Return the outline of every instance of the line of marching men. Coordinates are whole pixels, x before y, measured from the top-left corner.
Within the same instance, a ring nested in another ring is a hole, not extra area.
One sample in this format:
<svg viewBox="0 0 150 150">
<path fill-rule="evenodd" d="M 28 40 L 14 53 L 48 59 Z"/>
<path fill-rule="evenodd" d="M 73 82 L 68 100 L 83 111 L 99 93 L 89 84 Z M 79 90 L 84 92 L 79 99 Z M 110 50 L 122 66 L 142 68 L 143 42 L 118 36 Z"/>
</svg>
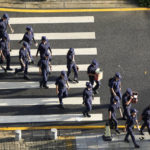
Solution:
<svg viewBox="0 0 150 150">
<path fill-rule="evenodd" d="M 134 132 L 133 134 L 133 130 L 135 123 L 137 126 L 137 128 L 141 134 L 142 135 L 144 135 L 143 131 L 146 126 L 150 135 L 150 104 L 144 109 L 139 120 L 137 118 L 137 113 L 138 111 L 134 108 L 132 108 L 132 104 L 138 102 L 138 93 L 133 91 L 132 90 L 131 88 L 127 88 L 125 93 L 124 93 L 122 97 L 121 88 L 121 77 L 120 73 L 117 72 L 114 77 L 110 78 L 108 83 L 110 90 L 111 96 L 110 101 L 110 105 L 108 110 L 109 118 L 109 122 L 110 126 L 112 129 L 115 128 L 115 130 L 119 135 L 120 133 L 118 127 L 118 121 L 116 117 L 116 112 L 119 108 L 120 116 L 121 116 L 123 120 L 127 120 L 125 125 L 127 133 L 124 140 L 125 142 L 129 143 L 128 137 L 130 135 L 134 144 L 135 148 L 140 148 L 135 139 Z M 138 123 L 139 122 L 142 120 L 143 120 L 143 124 L 142 125 L 140 129 Z M 123 109 L 124 111 L 122 115 L 121 104 L 121 100 L 122 102 Z"/>
<path fill-rule="evenodd" d="M 143 134 L 143 130 L 146 125 L 150 134 L 150 105 L 143 111 L 141 119 L 143 119 L 144 122 L 140 130 L 138 126 L 138 122 L 136 117 L 137 111 L 136 109 L 131 109 L 131 103 L 136 103 L 138 95 L 129 88 L 126 91 L 122 97 L 121 88 L 121 77 L 120 73 L 116 73 L 114 77 L 109 80 L 109 85 L 111 96 L 110 100 L 109 115 L 110 124 L 113 124 L 117 133 L 120 133 L 118 129 L 118 122 L 116 116 L 116 110 L 119 109 L 120 114 L 123 119 L 127 119 L 126 125 L 127 133 L 126 138 L 125 136 L 125 141 L 128 142 L 128 136 L 131 135 L 132 139 L 136 148 L 140 146 L 136 143 L 132 128 L 136 122 L 136 124 L 142 135 Z M 48 89 L 47 83 L 48 79 L 48 75 L 52 70 L 52 66 L 51 62 L 52 58 L 52 51 L 49 43 L 46 37 L 44 36 L 41 37 L 41 43 L 39 44 L 35 41 L 34 36 L 33 30 L 31 26 L 27 26 L 26 31 L 22 39 L 18 42 L 23 44 L 19 51 L 19 59 L 21 68 L 15 68 L 15 74 L 24 71 L 24 79 L 29 80 L 28 71 L 28 67 L 29 63 L 34 65 L 34 60 L 32 56 L 30 48 L 32 44 L 32 40 L 37 47 L 38 45 L 36 56 L 36 58 L 40 52 L 40 60 L 38 61 L 38 65 L 42 78 L 40 81 L 40 88 L 44 88 Z M 71 82 L 78 83 L 78 71 L 79 69 L 76 63 L 75 58 L 75 52 L 73 48 L 70 48 L 68 51 L 66 58 L 67 58 L 67 70 L 68 68 L 67 74 L 65 71 L 61 71 L 60 76 L 56 80 L 55 85 L 56 83 L 56 92 L 58 96 L 60 104 L 59 107 L 64 109 L 63 102 L 63 98 L 67 97 L 68 95 L 69 84 L 68 81 Z M 85 104 L 85 110 L 82 112 L 84 117 L 92 117 L 89 113 L 92 109 L 92 99 L 94 98 L 94 94 L 97 94 L 100 86 L 100 70 L 98 62 L 94 59 L 91 64 L 87 69 L 87 73 L 90 81 L 86 83 L 86 87 L 83 92 L 83 104 Z M 9 36 L 7 32 L 7 25 L 13 34 L 14 31 L 9 23 L 9 18 L 8 14 L 4 14 L 0 20 L 0 39 L 2 39 L 0 42 L 0 51 L 1 59 L 0 63 L 2 68 L 6 73 L 8 69 L 9 70 L 13 70 L 10 67 L 10 43 Z M 72 69 L 74 73 L 74 78 L 72 81 L 69 77 Z M 7 67 L 5 69 L 3 66 L 3 62 L 6 58 Z M 122 101 L 124 112 L 122 115 L 121 104 L 121 100 Z M 94 83 L 96 84 L 94 87 Z"/>
<path fill-rule="evenodd" d="M 27 26 L 26 31 L 22 39 L 18 42 L 22 44 L 22 45 L 19 51 L 19 56 L 20 68 L 16 68 L 14 74 L 16 74 L 20 72 L 24 72 L 24 79 L 29 80 L 31 79 L 28 75 L 28 65 L 30 64 L 34 64 L 35 62 L 31 53 L 32 53 L 30 49 L 33 41 L 36 47 L 38 46 L 37 50 L 36 57 L 40 54 L 40 59 L 38 62 L 39 71 L 42 77 L 40 81 L 40 88 L 44 88 L 48 89 L 49 88 L 47 84 L 48 78 L 48 76 L 52 70 L 52 66 L 51 62 L 52 58 L 52 51 L 50 45 L 46 36 L 42 36 L 40 44 L 37 43 L 34 38 L 34 34 L 33 30 L 31 26 Z M 67 74 L 65 71 L 61 71 L 60 75 L 56 80 L 55 85 L 56 83 L 56 93 L 58 96 L 60 104 L 59 106 L 60 108 L 64 108 L 63 103 L 63 98 L 67 97 L 68 95 L 69 84 L 68 82 L 78 83 L 78 72 L 79 68 L 76 63 L 75 58 L 75 52 L 74 48 L 70 48 L 66 56 L 67 62 L 67 70 L 68 68 Z M 90 66 L 87 69 L 87 73 L 89 78 L 89 82 L 87 82 L 85 86 L 86 86 L 85 90 L 83 92 L 83 104 L 85 104 L 86 108 L 83 112 L 83 116 L 86 117 L 90 117 L 89 112 L 92 108 L 92 104 L 93 94 L 97 94 L 100 86 L 100 70 L 98 62 L 94 59 L 93 59 Z M 10 66 L 11 59 L 10 58 L 10 52 L 11 50 L 10 45 L 10 41 L 9 36 L 7 32 L 7 28 L 8 26 L 13 34 L 14 31 L 9 23 L 9 18 L 8 14 L 5 13 L 0 20 L 0 40 L 1 38 L 0 45 L 0 60 L 1 68 L 6 72 L 13 69 Z M 69 76 L 70 76 L 72 69 L 74 73 L 74 78 L 72 81 Z M 3 64 L 6 59 L 7 66 L 6 69 L 3 65 Z M 96 83 L 95 87 L 94 83 Z"/>
</svg>

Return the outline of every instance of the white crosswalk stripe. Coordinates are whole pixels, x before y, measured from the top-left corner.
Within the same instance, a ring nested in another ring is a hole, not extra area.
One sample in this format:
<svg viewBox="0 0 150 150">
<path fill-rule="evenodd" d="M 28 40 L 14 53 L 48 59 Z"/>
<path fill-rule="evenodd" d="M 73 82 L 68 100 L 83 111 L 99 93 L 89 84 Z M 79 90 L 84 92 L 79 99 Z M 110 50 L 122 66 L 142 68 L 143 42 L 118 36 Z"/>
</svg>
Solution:
<svg viewBox="0 0 150 150">
<path fill-rule="evenodd" d="M 1 116 L 0 119 L 0 123 L 20 123 L 37 122 L 61 122 L 59 121 L 64 122 L 73 121 L 78 122 L 87 121 L 91 122 L 92 121 L 101 121 L 102 119 L 102 114 L 93 114 L 92 113 L 91 118 L 85 117 L 84 118 L 82 114 L 58 114 L 54 115 L 26 115 L 10 116 Z"/>
<path fill-rule="evenodd" d="M 95 32 L 69 32 L 67 33 L 34 33 L 34 36 L 36 40 L 41 40 L 42 35 L 43 36 L 45 36 L 48 38 L 46 39 L 55 40 L 66 40 L 81 39 L 95 39 Z M 12 41 L 16 40 L 20 40 L 22 39 L 24 34 L 19 34 L 19 33 L 17 34 L 9 34 L 11 42 Z"/>
<path fill-rule="evenodd" d="M 39 82 L 1 82 L 1 86 L 0 89 L 26 89 L 35 88 L 39 88 Z M 69 87 L 72 88 L 85 88 L 86 82 L 89 82 L 85 80 L 86 81 L 79 81 L 79 82 L 78 84 L 74 83 L 69 83 Z M 55 83 L 54 81 L 49 81 L 47 85 L 50 87 L 48 88 L 56 88 Z"/>
<path fill-rule="evenodd" d="M 75 55 L 97 55 L 97 48 L 74 48 L 75 52 Z M 53 56 L 66 55 L 69 49 L 69 48 L 65 49 L 52 49 L 52 54 Z M 18 56 L 19 54 L 19 49 L 12 49 L 11 54 L 11 56 Z M 34 57 L 36 55 L 37 49 L 31 49 L 31 53 Z"/>
<path fill-rule="evenodd" d="M 49 24 L 56 23 L 54 24 L 59 23 L 93 23 L 94 21 L 94 17 L 92 16 L 75 16 L 73 17 L 24 17 L 18 18 L 20 17 L 16 18 L 10 18 L 9 22 L 11 23 L 9 24 Z"/>
<path fill-rule="evenodd" d="M 59 103 L 58 98 L 52 97 L 54 98 L 18 98 L 14 99 L 16 98 L 6 99 L 0 99 L 0 106 L 22 106 L 29 105 L 27 106 L 36 105 L 58 105 Z M 81 97 L 68 97 L 63 100 L 63 104 L 68 105 L 81 105 L 83 101 L 83 98 Z M 99 104 L 100 106 L 100 97 L 94 97 L 94 100 L 92 102 L 93 105 Z"/>
<path fill-rule="evenodd" d="M 67 66 L 65 65 L 52 65 L 52 71 L 55 72 L 60 72 L 62 70 L 67 71 Z M 82 65 L 78 64 L 77 64 L 81 72 L 82 71 L 87 71 L 87 69 L 89 65 L 90 64 L 80 64 Z M 36 66 L 29 66 L 28 71 L 28 72 L 32 73 L 35 72 L 39 72 L 39 68 Z M 10 67 L 14 70 L 12 71 L 7 71 L 10 72 L 14 72 L 15 68 L 20 68 L 20 66 L 18 65 L 16 66 L 12 66 Z M 3 72 L 3 70 L 0 71 Z"/>
</svg>

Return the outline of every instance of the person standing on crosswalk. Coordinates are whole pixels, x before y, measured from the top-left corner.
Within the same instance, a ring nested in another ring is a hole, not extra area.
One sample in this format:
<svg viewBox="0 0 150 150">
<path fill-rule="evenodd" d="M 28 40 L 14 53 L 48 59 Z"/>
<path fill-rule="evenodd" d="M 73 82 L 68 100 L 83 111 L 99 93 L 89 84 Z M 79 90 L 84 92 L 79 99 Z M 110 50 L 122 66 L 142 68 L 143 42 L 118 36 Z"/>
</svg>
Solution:
<svg viewBox="0 0 150 150">
<path fill-rule="evenodd" d="M 98 94 L 98 93 L 97 89 L 98 90 L 100 86 L 100 81 L 95 79 L 96 73 L 96 69 L 99 68 L 98 62 L 94 59 L 93 61 L 92 59 L 92 62 L 90 66 L 88 67 L 87 72 L 89 77 L 89 81 L 90 81 L 93 87 L 95 81 L 96 83 L 96 84 L 94 88 L 93 89 L 94 94 Z"/>
<path fill-rule="evenodd" d="M 119 98 L 118 105 L 117 103 L 118 107 L 120 114 L 121 118 L 123 118 L 123 116 L 120 104 L 122 99 L 121 86 L 121 78 L 122 78 L 120 73 L 118 72 L 116 72 L 114 77 L 110 78 L 108 83 L 109 85 L 111 95 L 110 100 L 110 104 L 113 104 L 113 100 L 115 96 L 118 96 Z"/>
<path fill-rule="evenodd" d="M 65 71 L 61 71 L 61 73 L 59 77 L 57 78 L 55 83 L 56 87 L 56 93 L 58 96 L 60 105 L 59 106 L 60 108 L 64 108 L 63 103 L 63 98 L 67 97 L 68 95 L 69 84 L 68 83 L 68 79 Z"/>
<path fill-rule="evenodd" d="M 45 57 L 42 57 L 39 64 L 39 69 L 42 76 L 42 80 L 40 82 L 40 88 L 44 88 L 48 89 L 50 87 L 47 86 L 48 76 L 49 70 L 50 72 L 49 65 L 50 61 L 49 60 L 49 53 L 47 53 L 46 52 Z"/>
<path fill-rule="evenodd" d="M 14 31 L 9 23 L 9 17 L 7 13 L 4 13 L 0 20 L 0 39 L 5 35 L 3 34 L 7 33 L 7 27 L 9 27 L 9 28 L 13 34 L 14 32 Z"/>
<path fill-rule="evenodd" d="M 23 44 L 21 48 L 20 47 L 19 55 L 19 59 L 21 67 L 22 68 L 18 69 L 16 67 L 15 72 L 16 75 L 19 71 L 20 72 L 24 71 L 24 79 L 29 80 L 30 80 L 30 79 L 27 74 L 28 74 L 28 63 L 30 60 L 30 56 L 29 56 L 27 48 L 28 44 L 27 42 L 23 42 Z"/>
<path fill-rule="evenodd" d="M 85 110 L 82 112 L 84 117 L 90 117 L 92 116 L 88 113 L 92 110 L 92 99 L 94 99 L 93 95 L 92 84 L 90 82 L 86 82 L 86 87 L 83 92 L 83 103 L 85 106 Z"/>
<path fill-rule="evenodd" d="M 75 52 L 73 48 L 70 48 L 67 54 L 67 69 L 68 69 L 67 73 L 68 81 L 73 81 L 69 78 L 69 76 L 72 70 L 74 71 L 74 78 L 73 82 L 74 80 L 77 84 L 78 82 L 78 68 L 75 61 Z"/>
<path fill-rule="evenodd" d="M 132 110 L 131 108 L 131 113 L 130 117 L 128 117 L 126 124 L 126 129 L 127 133 L 124 140 L 125 142 L 129 143 L 128 136 L 129 138 L 129 134 L 130 135 L 134 144 L 135 148 L 140 148 L 140 147 L 137 143 L 135 139 L 135 138 L 133 131 L 135 123 L 137 126 L 137 128 L 140 132 L 140 130 L 137 119 L 137 110 L 133 108 Z"/>
<path fill-rule="evenodd" d="M 109 115 L 108 113 L 109 117 L 109 123 L 112 129 L 113 126 L 114 124 L 115 130 L 119 135 L 120 133 L 118 127 L 118 122 L 116 116 L 117 104 L 119 100 L 119 98 L 120 97 L 116 96 L 113 98 L 113 102 L 114 103 L 110 104 L 108 111 Z"/>
<path fill-rule="evenodd" d="M 23 40 L 24 41 L 28 43 L 27 51 L 28 50 L 29 55 L 31 59 L 31 63 L 34 64 L 34 62 L 33 58 L 31 54 L 31 49 L 30 49 L 32 44 L 32 40 L 33 40 L 36 47 L 37 47 L 38 43 L 35 41 L 34 34 L 33 30 L 31 26 L 27 26 L 26 29 L 26 31 L 22 39 L 22 40 L 19 41 L 20 44 Z"/>
<path fill-rule="evenodd" d="M 12 71 L 10 70 L 12 70 L 10 67 L 10 60 L 11 62 L 10 55 L 10 49 L 9 45 L 10 47 L 9 42 L 9 38 L 7 33 L 6 32 L 3 36 L 1 41 L 0 42 L 0 50 L 2 50 L 3 59 L 1 60 L 5 60 L 6 58 L 6 65 L 7 63 L 6 68 L 3 68 L 5 72 L 8 70 Z"/>
</svg>

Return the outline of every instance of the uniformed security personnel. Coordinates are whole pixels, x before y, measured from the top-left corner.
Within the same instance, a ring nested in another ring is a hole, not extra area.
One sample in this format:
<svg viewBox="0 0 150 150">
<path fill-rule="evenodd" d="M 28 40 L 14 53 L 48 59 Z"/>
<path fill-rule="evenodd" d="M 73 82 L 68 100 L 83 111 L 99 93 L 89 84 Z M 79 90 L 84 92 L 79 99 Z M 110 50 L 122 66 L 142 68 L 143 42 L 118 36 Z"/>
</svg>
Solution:
<svg viewBox="0 0 150 150">
<path fill-rule="evenodd" d="M 119 100 L 119 97 L 117 96 L 116 95 L 113 99 L 113 104 L 110 104 L 108 111 L 109 113 L 109 119 L 110 125 L 113 125 L 114 123 L 115 130 L 119 135 L 120 133 L 118 127 L 118 122 L 116 116 L 117 104 Z"/>
<path fill-rule="evenodd" d="M 0 38 L 2 38 L 3 37 L 6 32 L 7 34 L 7 28 L 8 26 L 13 34 L 14 31 L 9 23 L 9 17 L 7 13 L 6 13 L 4 14 L 3 15 L 0 20 Z"/>
<path fill-rule="evenodd" d="M 95 73 L 96 70 L 99 66 L 96 60 L 94 59 L 89 67 L 88 66 L 87 72 L 89 77 L 89 81 L 90 81 L 93 87 L 95 81 L 96 83 L 96 84 L 94 88 L 93 89 L 94 94 L 98 94 L 98 91 L 97 91 L 100 86 L 100 81 L 95 80 L 96 71 Z"/>
<path fill-rule="evenodd" d="M 92 116 L 88 113 L 92 110 L 92 99 L 94 98 L 93 95 L 92 84 L 90 82 L 86 82 L 86 87 L 83 92 L 83 103 L 85 106 L 86 107 L 84 111 L 82 112 L 84 117 L 90 117 Z"/>
<path fill-rule="evenodd" d="M 118 108 L 120 112 L 120 116 L 123 117 L 122 112 L 120 105 L 120 102 L 122 98 L 121 87 L 121 76 L 119 72 L 117 72 L 113 78 L 112 77 L 111 81 L 108 82 L 110 82 L 109 85 L 111 94 L 110 103 L 113 104 L 113 98 L 116 96 L 120 97 L 119 98 L 119 100 L 117 104 L 118 106 Z"/>
<path fill-rule="evenodd" d="M 126 92 L 123 94 L 122 99 L 122 103 L 124 111 L 123 114 L 123 118 L 125 121 L 127 117 L 128 118 L 131 114 L 130 113 L 131 109 L 131 105 L 133 97 L 132 95 L 133 95 L 131 88 L 127 88 Z"/>
<path fill-rule="evenodd" d="M 73 82 L 74 80 L 77 84 L 78 82 L 78 73 L 77 66 L 75 60 L 75 52 L 73 48 L 70 48 L 67 54 L 67 66 L 68 72 L 67 73 L 68 81 L 73 81 L 69 78 L 69 76 L 72 70 L 74 71 L 74 78 Z"/>
<path fill-rule="evenodd" d="M 130 117 L 128 117 L 126 124 L 126 129 L 127 133 L 124 140 L 125 142 L 129 143 L 128 136 L 129 138 L 129 134 L 130 135 L 134 144 L 135 148 L 140 148 L 140 146 L 136 143 L 135 138 L 133 131 L 134 126 L 136 123 L 138 130 L 140 130 L 139 127 L 137 119 L 137 110 L 135 109 L 131 109 L 131 113 Z"/>
<path fill-rule="evenodd" d="M 10 55 L 10 49 L 9 45 L 10 47 L 9 42 L 9 38 L 7 33 L 6 32 L 3 36 L 1 41 L 0 42 L 0 50 L 2 50 L 2 54 L 4 58 L 2 59 L 6 59 L 7 62 L 5 63 L 7 64 L 5 69 L 5 73 L 7 70 L 12 70 L 10 67 L 10 60 L 11 62 Z"/>
<path fill-rule="evenodd" d="M 60 108 L 64 108 L 63 104 L 63 100 L 62 102 L 63 98 L 64 98 L 68 96 L 68 90 L 69 88 L 68 79 L 65 71 L 61 71 L 61 75 L 57 78 L 55 83 L 56 87 L 56 93 L 58 96 L 60 104 L 60 106 L 59 104 Z M 67 88 L 66 86 L 67 84 Z"/>
<path fill-rule="evenodd" d="M 27 26 L 26 29 L 26 31 L 22 39 L 22 40 L 19 41 L 20 44 L 23 40 L 24 41 L 28 43 L 28 47 L 27 47 L 29 55 L 31 59 L 31 63 L 34 63 L 33 56 L 32 58 L 31 52 L 31 48 L 30 50 L 32 43 L 32 39 L 34 42 L 35 46 L 37 46 L 38 45 L 34 38 L 34 35 L 33 30 L 31 26 Z"/>
<path fill-rule="evenodd" d="M 143 123 L 141 127 L 140 132 L 143 136 L 144 135 L 143 131 L 146 126 L 147 126 L 147 128 L 150 135 L 150 105 L 144 109 L 141 115 L 140 121 L 143 120 Z"/>
<path fill-rule="evenodd" d="M 28 46 L 27 42 L 23 42 L 23 44 L 21 48 L 20 47 L 19 55 L 19 59 L 21 67 L 22 68 L 18 69 L 16 67 L 15 72 L 16 75 L 19 71 L 20 72 L 24 71 L 24 79 L 29 80 L 31 79 L 27 76 L 28 72 L 28 63 L 30 59 L 30 57 L 28 53 L 27 46 Z"/>
<path fill-rule="evenodd" d="M 39 69 L 42 76 L 42 80 L 40 82 L 40 88 L 44 87 L 44 88 L 48 89 L 49 87 L 47 85 L 48 78 L 48 74 L 50 70 L 49 69 L 49 64 L 50 66 L 49 61 L 49 53 L 46 53 L 45 56 L 45 58 L 41 58 L 40 62 L 39 66 L 40 64 Z"/>
<path fill-rule="evenodd" d="M 50 55 L 49 55 L 51 58 L 49 59 L 52 59 L 52 55 L 52 51 L 49 43 L 46 37 L 47 36 L 42 36 L 41 41 L 41 42 L 38 47 L 36 55 L 37 58 L 38 54 L 39 52 L 40 54 L 40 58 L 41 58 L 46 55 L 44 54 L 47 53 L 49 50 Z"/>
</svg>

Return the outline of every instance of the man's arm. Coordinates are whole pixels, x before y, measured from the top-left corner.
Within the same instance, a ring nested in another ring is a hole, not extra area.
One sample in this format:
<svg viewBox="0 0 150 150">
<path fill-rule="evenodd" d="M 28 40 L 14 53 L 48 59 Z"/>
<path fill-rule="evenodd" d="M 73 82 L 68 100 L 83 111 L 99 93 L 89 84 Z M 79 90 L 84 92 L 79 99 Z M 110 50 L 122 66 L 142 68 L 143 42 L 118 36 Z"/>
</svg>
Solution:
<svg viewBox="0 0 150 150">
<path fill-rule="evenodd" d="M 9 23 L 8 22 L 8 26 L 12 33 L 14 33 L 14 31 Z"/>
</svg>

